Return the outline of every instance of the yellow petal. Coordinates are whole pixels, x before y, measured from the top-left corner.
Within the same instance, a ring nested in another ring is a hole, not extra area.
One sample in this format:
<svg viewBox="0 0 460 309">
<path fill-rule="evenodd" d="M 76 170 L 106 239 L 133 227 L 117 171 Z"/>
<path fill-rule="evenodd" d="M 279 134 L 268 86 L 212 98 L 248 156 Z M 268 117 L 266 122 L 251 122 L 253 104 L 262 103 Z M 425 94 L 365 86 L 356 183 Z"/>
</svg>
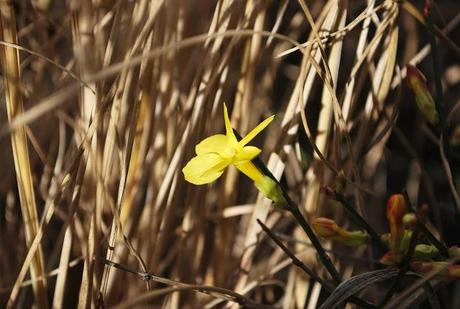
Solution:
<svg viewBox="0 0 460 309">
<path fill-rule="evenodd" d="M 264 176 L 256 166 L 250 161 L 248 161 L 248 162 L 237 165 L 234 166 L 243 173 L 250 178 L 257 184 L 262 182 L 264 177 Z"/>
<path fill-rule="evenodd" d="M 197 185 L 207 184 L 212 182 L 222 175 L 224 168 L 229 165 L 231 161 L 224 158 L 215 153 L 205 153 L 207 154 L 200 155 L 193 158 L 186 164 L 182 171 L 186 180 L 191 183 Z"/>
<path fill-rule="evenodd" d="M 275 116 L 273 115 L 266 119 L 261 123 L 258 125 L 242 139 L 239 143 L 240 146 L 244 146 L 247 144 L 266 127 L 272 122 Z"/>
<path fill-rule="evenodd" d="M 227 157 L 232 157 L 235 153 L 234 149 L 231 145 L 227 136 L 222 134 L 217 134 L 207 138 L 202 141 L 195 147 L 195 151 L 197 155 L 202 155 L 208 153 L 216 153 L 222 156 Z"/>
<path fill-rule="evenodd" d="M 224 119 L 226 130 L 226 134 L 229 139 L 231 143 L 237 144 L 238 142 L 232 128 L 229 117 L 227 108 L 225 102 L 224 104 Z"/>
<path fill-rule="evenodd" d="M 234 165 L 237 165 L 245 163 L 251 160 L 261 153 L 261 149 L 258 148 L 253 146 L 247 146 L 242 148 L 242 150 L 238 152 L 236 156 L 235 155 Z"/>
</svg>

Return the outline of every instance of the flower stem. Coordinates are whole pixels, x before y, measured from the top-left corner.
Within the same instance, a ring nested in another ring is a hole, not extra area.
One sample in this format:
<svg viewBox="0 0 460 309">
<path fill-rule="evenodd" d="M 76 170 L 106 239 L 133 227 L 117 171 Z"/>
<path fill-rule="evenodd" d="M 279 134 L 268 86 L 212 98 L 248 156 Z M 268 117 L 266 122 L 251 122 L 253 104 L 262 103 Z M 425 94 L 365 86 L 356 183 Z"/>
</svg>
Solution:
<svg viewBox="0 0 460 309">
<path fill-rule="evenodd" d="M 288 200 L 288 209 L 302 228 L 309 238 L 316 250 L 321 261 L 333 279 L 336 284 L 338 284 L 341 282 L 341 278 L 338 272 L 332 262 L 330 258 L 325 251 L 317 237 L 297 206 L 292 204 L 290 200 Z"/>
<path fill-rule="evenodd" d="M 256 220 L 266 234 L 281 248 L 286 255 L 290 257 L 294 265 L 301 269 L 313 279 L 320 283 L 324 289 L 331 293 L 334 291 L 334 287 L 317 275 L 300 260 L 299 260 L 291 250 L 287 248 L 274 232 L 272 231 L 264 224 L 258 219 Z M 376 305 L 371 304 L 360 298 L 355 296 L 350 296 L 349 301 L 364 308 L 374 308 Z"/>
<path fill-rule="evenodd" d="M 325 251 L 321 244 L 319 240 L 314 233 L 311 227 L 306 220 L 298 207 L 290 198 L 283 186 L 279 182 L 273 175 L 260 158 L 257 157 L 253 160 L 257 168 L 264 174 L 272 179 L 276 183 L 280 190 L 287 204 L 287 205 L 282 208 L 289 211 L 293 215 L 295 219 L 302 228 L 307 235 L 310 240 L 312 244 L 315 248 L 322 263 L 325 267 L 333 279 L 336 284 L 338 284 L 341 282 L 341 278 L 338 272 L 332 262 L 330 258 Z M 239 141 L 242 137 L 234 130 L 236 136 Z"/>
</svg>

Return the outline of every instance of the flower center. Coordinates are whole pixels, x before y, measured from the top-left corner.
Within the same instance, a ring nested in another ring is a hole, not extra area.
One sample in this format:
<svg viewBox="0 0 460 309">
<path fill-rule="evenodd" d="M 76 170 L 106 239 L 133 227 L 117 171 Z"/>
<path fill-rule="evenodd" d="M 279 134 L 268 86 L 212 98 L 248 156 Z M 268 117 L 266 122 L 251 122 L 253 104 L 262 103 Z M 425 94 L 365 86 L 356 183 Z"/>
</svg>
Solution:
<svg viewBox="0 0 460 309">
<path fill-rule="evenodd" d="M 227 147 L 219 154 L 223 157 L 227 159 L 229 159 L 233 158 L 236 154 L 236 149 L 233 147 Z"/>
</svg>

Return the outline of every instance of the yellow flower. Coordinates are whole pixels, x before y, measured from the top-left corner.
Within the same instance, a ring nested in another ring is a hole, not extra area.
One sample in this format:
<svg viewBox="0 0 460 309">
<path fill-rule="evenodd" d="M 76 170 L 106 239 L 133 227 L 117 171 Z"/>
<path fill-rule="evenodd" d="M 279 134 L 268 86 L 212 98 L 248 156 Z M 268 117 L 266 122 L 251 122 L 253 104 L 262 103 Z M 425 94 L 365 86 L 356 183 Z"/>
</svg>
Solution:
<svg viewBox="0 0 460 309">
<path fill-rule="evenodd" d="M 273 121 L 274 115 L 268 118 L 258 125 L 242 139 L 238 141 L 231 126 L 226 106 L 224 105 L 224 117 L 226 134 L 216 134 L 205 139 L 195 147 L 196 156 L 191 159 L 182 170 L 187 181 L 196 185 L 201 185 L 211 183 L 221 176 L 227 166 L 232 165 L 245 174 L 255 182 L 257 188 L 268 198 L 278 203 L 286 203 L 276 182 L 269 177 L 261 173 L 251 161 L 262 152 L 256 147 L 246 145 L 259 133 Z"/>
</svg>

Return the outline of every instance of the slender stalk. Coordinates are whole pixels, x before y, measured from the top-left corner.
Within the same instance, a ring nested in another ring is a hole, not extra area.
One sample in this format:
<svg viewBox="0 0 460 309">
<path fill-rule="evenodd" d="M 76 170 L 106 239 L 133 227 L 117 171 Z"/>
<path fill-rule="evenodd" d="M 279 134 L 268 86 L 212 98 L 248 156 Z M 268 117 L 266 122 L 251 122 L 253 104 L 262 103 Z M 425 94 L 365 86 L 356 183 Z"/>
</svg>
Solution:
<svg viewBox="0 0 460 309">
<path fill-rule="evenodd" d="M 436 93 L 435 98 L 435 103 L 439 116 L 439 123 L 441 132 L 440 141 L 440 154 L 443 160 L 445 171 L 448 178 L 452 196 L 456 205 L 454 209 L 458 215 L 460 212 L 460 197 L 456 190 L 455 178 L 452 175 L 451 167 L 452 159 L 450 146 L 447 138 L 448 132 L 447 114 L 443 94 L 442 83 L 441 79 L 442 77 L 440 57 L 436 40 L 431 8 L 431 0 L 426 0 L 425 5 L 426 25 L 428 37 L 431 48 L 431 52 L 433 68 L 433 76 L 435 83 L 435 87 Z"/>
<path fill-rule="evenodd" d="M 334 290 L 334 286 L 333 286 L 318 276 L 306 265 L 302 261 L 297 258 L 291 250 L 286 247 L 276 234 L 269 229 L 263 222 L 257 219 L 257 223 L 261 226 L 262 230 L 281 248 L 288 257 L 290 257 L 294 265 L 298 267 L 316 281 L 320 283 L 327 291 L 331 292 Z"/>
<path fill-rule="evenodd" d="M 346 199 L 343 195 L 335 192 L 333 198 L 341 204 L 345 209 L 355 223 L 362 228 L 364 228 L 371 238 L 372 242 L 382 251 L 388 251 L 388 246 L 382 241 L 380 237 L 377 233 L 370 225 L 353 207 Z"/>
<path fill-rule="evenodd" d="M 254 160 L 255 165 L 265 174 L 274 180 L 278 185 L 282 192 L 284 197 L 288 204 L 283 208 L 291 213 L 307 235 L 310 240 L 312 244 L 315 248 L 322 263 L 325 267 L 337 285 L 342 281 L 340 275 L 322 246 L 319 240 L 314 233 L 311 227 L 304 217 L 297 205 L 291 200 L 285 189 L 269 170 L 260 158 L 256 157 Z M 239 133 L 235 132 L 238 139 L 240 139 Z"/>
<path fill-rule="evenodd" d="M 16 130 L 11 132 L 11 140 L 16 174 L 18 189 L 27 245 L 30 248 L 34 239 L 38 233 L 39 227 L 38 217 L 28 147 L 28 141 L 25 126 L 21 125 Z M 2 46 L 0 50 L 0 56 L 1 66 L 4 83 L 6 105 L 9 123 L 12 123 L 16 118 L 24 115 L 23 99 L 21 89 L 21 85 L 20 62 L 18 50 L 10 46 Z M 36 306 L 40 308 L 48 308 L 47 289 L 44 259 L 41 244 L 33 256 L 30 267 L 31 278 L 33 281 L 33 289 L 35 298 Z M 15 14 L 12 1 L 7 1 L 1 0 L 0 5 L 0 39 L 9 43 L 17 44 L 18 40 L 17 36 Z"/>
<path fill-rule="evenodd" d="M 227 299 L 226 300 L 234 302 L 245 308 L 259 308 L 263 309 L 268 308 L 274 308 L 270 306 L 257 303 L 245 296 L 234 291 L 218 287 L 213 286 L 201 285 L 189 284 L 178 281 L 160 277 L 148 272 L 133 270 L 125 266 L 110 260 L 103 259 L 104 264 L 108 266 L 114 267 L 118 269 L 138 276 L 145 281 L 153 281 L 172 286 L 177 286 L 196 291 L 202 293 L 210 295 L 214 294 L 218 294 L 222 297 Z"/>
<path fill-rule="evenodd" d="M 338 272 L 332 262 L 330 258 L 325 251 L 320 242 L 314 233 L 312 229 L 300 211 L 298 207 L 293 205 L 290 202 L 289 206 L 289 210 L 299 224 L 307 235 L 315 248 L 322 263 L 328 271 L 335 283 L 339 284 L 341 282 L 341 278 Z"/>
<path fill-rule="evenodd" d="M 273 232 L 265 225 L 258 219 L 256 220 L 266 234 L 281 248 L 286 255 L 290 257 L 294 265 L 300 268 L 312 278 L 320 283 L 324 289 L 326 289 L 329 293 L 333 293 L 334 287 L 317 275 L 300 260 L 298 259 L 292 251 L 287 248 L 274 232 Z M 375 306 L 355 296 L 350 296 L 349 301 L 362 307 L 369 308 L 374 308 Z"/>
</svg>

